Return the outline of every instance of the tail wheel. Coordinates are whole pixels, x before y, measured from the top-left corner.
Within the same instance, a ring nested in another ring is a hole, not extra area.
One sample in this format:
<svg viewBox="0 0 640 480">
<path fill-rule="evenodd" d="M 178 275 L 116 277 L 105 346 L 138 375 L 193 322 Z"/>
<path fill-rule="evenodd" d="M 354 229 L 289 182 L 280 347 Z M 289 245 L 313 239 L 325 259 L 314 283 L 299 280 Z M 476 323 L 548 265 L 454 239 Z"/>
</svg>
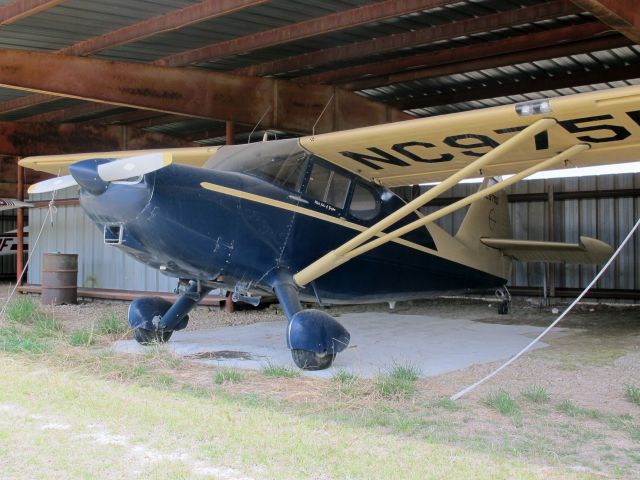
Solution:
<svg viewBox="0 0 640 480">
<path fill-rule="evenodd" d="M 310 351 L 299 349 L 292 349 L 291 351 L 294 362 L 300 369 L 313 371 L 316 370 L 323 370 L 329 368 L 332 364 L 335 358 L 335 354 L 330 354 L 328 353 L 323 355 Z"/>
</svg>

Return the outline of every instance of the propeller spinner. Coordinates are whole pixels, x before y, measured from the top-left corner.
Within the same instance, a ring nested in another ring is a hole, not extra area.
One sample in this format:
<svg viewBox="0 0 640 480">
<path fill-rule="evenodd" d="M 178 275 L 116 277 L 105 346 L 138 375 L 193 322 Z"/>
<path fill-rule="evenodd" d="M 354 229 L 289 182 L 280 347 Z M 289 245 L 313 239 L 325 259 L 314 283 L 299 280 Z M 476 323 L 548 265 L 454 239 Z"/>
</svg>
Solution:
<svg viewBox="0 0 640 480">
<path fill-rule="evenodd" d="M 107 188 L 109 182 L 140 176 L 164 168 L 172 163 L 172 155 L 168 153 L 153 153 L 109 161 L 105 159 L 85 160 L 74 164 L 70 166 L 71 175 L 67 175 L 46 180 L 33 185 L 28 189 L 28 194 L 46 193 L 70 187 L 79 184 L 94 194 L 99 194 Z"/>
</svg>

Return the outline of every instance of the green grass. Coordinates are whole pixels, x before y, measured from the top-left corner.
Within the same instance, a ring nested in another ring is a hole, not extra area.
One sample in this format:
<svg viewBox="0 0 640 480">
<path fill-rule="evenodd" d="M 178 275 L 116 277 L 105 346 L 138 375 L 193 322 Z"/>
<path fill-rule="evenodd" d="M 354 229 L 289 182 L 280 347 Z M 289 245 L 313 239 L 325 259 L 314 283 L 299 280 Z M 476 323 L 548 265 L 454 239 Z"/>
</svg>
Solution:
<svg viewBox="0 0 640 480">
<path fill-rule="evenodd" d="M 420 373 L 418 368 L 409 364 L 402 364 L 400 365 L 395 365 L 386 373 L 379 375 L 375 382 L 375 386 L 378 393 L 384 397 L 408 397 L 414 394 L 417 389 L 417 381 Z"/>
<path fill-rule="evenodd" d="M 5 311 L 8 319 L 14 322 L 23 324 L 32 322 L 34 316 L 38 308 L 37 304 L 31 297 L 19 295 L 9 302 Z"/>
<path fill-rule="evenodd" d="M 639 406 L 640 406 L 640 388 L 630 384 L 626 384 L 624 387 L 624 395 L 626 400 Z"/>
<path fill-rule="evenodd" d="M 547 403 L 550 399 L 550 395 L 545 388 L 539 385 L 531 385 L 526 389 L 522 392 L 522 396 L 526 399 L 534 403 L 540 404 Z"/>
<path fill-rule="evenodd" d="M 369 392 L 362 384 L 358 375 L 342 370 L 340 370 L 333 375 L 332 380 L 333 385 L 338 394 L 352 397 L 365 395 Z"/>
<path fill-rule="evenodd" d="M 89 346 L 95 344 L 95 337 L 93 329 L 83 329 L 72 332 L 68 339 L 70 345 L 75 346 Z"/>
<path fill-rule="evenodd" d="M 300 372 L 284 366 L 280 366 L 269 363 L 262 369 L 262 374 L 266 376 L 272 377 L 289 378 L 294 378 L 300 376 Z"/>
<path fill-rule="evenodd" d="M 566 414 L 572 417 L 584 417 L 596 419 L 599 419 L 603 417 L 603 414 L 597 410 L 593 409 L 586 409 L 575 405 L 572 401 L 567 399 L 560 403 L 557 407 L 558 411 Z"/>
<path fill-rule="evenodd" d="M 449 398 L 444 398 L 435 402 L 435 406 L 442 409 L 449 411 L 454 412 L 461 410 L 461 407 L 459 403 Z"/>
<path fill-rule="evenodd" d="M 517 401 L 507 392 L 503 390 L 498 390 L 500 391 L 492 392 L 481 402 L 485 405 L 496 410 L 503 415 L 508 416 L 513 416 L 519 413 L 520 410 Z"/>
<path fill-rule="evenodd" d="M 219 385 L 227 382 L 231 383 L 240 382 L 245 379 L 245 374 L 236 369 L 226 368 L 221 368 L 215 372 L 214 382 Z"/>
<path fill-rule="evenodd" d="M 109 312 L 99 320 L 97 330 L 100 335 L 121 335 L 127 332 L 129 328 L 124 322 L 120 320 L 117 313 L 113 312 Z"/>
<path fill-rule="evenodd" d="M 26 331 L 13 327 L 6 327 L 4 328 L 0 328 L 0 351 L 15 353 L 40 354 L 46 352 L 49 348 L 48 344 L 39 336 L 30 331 Z"/>
<path fill-rule="evenodd" d="M 131 478 L 139 476 L 132 468 L 143 468 L 144 478 L 197 478 L 202 467 L 210 466 L 223 472 L 218 476 L 228 478 L 317 478 L 320 471 L 325 478 L 410 479 L 437 478 L 483 479 L 504 478 L 541 479 L 587 479 L 589 475 L 555 465 L 543 465 L 527 459 L 510 458 L 499 452 L 483 452 L 426 440 L 418 435 L 407 436 L 405 432 L 424 431 L 436 424 L 427 419 L 391 418 L 396 433 L 386 428 L 371 428 L 328 421 L 323 417 L 300 415 L 258 402 L 252 406 L 225 395 L 212 395 L 203 390 L 173 388 L 169 391 L 157 383 L 142 387 L 138 384 L 112 382 L 79 373 L 77 369 L 62 371 L 45 364 L 2 354 L 0 374 L 0 404 L 19 407 L 26 417 L 0 416 L 0 445 L 11 445 L 10 455 L 3 457 L 2 478 Z M 65 431 L 43 430 L 42 425 L 49 416 L 72 427 Z M 119 437 L 123 445 L 95 441 L 106 435 Z M 133 465 L 131 460 L 146 453 L 155 461 Z M 139 448 L 142 453 L 130 456 L 133 447 Z"/>
<path fill-rule="evenodd" d="M 62 333 L 63 327 L 61 323 L 52 316 L 41 311 L 37 310 L 33 316 L 34 328 L 34 333 L 39 336 L 46 337 L 51 337 L 58 336 Z"/>
</svg>

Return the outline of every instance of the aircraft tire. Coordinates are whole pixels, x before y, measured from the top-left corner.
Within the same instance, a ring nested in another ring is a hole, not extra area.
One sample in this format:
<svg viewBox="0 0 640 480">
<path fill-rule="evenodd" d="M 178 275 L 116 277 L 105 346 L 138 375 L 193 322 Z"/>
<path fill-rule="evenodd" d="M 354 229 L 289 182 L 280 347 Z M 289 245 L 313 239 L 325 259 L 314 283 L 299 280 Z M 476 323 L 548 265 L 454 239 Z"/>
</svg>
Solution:
<svg viewBox="0 0 640 480">
<path fill-rule="evenodd" d="M 332 364 L 335 358 L 335 354 L 329 354 L 321 355 L 310 351 L 299 349 L 292 349 L 291 351 L 293 360 L 298 367 L 303 370 L 308 370 L 312 371 L 317 370 L 323 370 L 329 368 Z"/>
<path fill-rule="evenodd" d="M 172 335 L 173 331 L 166 330 L 160 331 L 149 330 L 140 328 L 135 328 L 133 332 L 134 339 L 139 343 L 143 345 L 148 345 L 168 342 Z"/>
</svg>

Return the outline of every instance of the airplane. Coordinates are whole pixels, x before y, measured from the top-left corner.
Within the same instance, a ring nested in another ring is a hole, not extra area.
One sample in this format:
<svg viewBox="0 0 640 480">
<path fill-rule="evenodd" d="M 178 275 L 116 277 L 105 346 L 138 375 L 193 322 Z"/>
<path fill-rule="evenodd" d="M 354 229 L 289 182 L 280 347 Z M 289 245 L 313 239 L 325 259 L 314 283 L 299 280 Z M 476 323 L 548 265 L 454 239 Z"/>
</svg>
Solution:
<svg viewBox="0 0 640 480">
<path fill-rule="evenodd" d="M 17 240 L 17 230 L 15 229 L 0 234 L 0 256 L 15 255 L 18 247 Z M 34 206 L 32 204 L 14 199 L 0 198 L 0 212 L 12 209 L 21 208 L 29 208 Z M 23 241 L 24 251 L 28 251 L 28 226 L 23 229 L 24 234 Z"/>
<path fill-rule="evenodd" d="M 33 185 L 29 193 L 44 193 L 78 185 L 81 207 L 103 233 L 105 242 L 187 285 L 174 304 L 156 297 L 141 297 L 132 302 L 127 315 L 136 340 L 142 344 L 168 341 L 173 332 L 186 327 L 189 313 L 212 288 L 233 290 L 234 300 L 258 305 L 261 296 L 275 294 L 288 321 L 285 337 L 297 367 L 309 370 L 326 369 L 350 343 L 350 333 L 323 309 L 302 308 L 302 302 L 325 304 L 395 301 L 422 298 L 438 294 L 493 289 L 502 292 L 503 310 L 509 299 L 506 287 L 513 261 L 602 263 L 612 254 L 612 247 L 596 239 L 581 236 L 576 243 L 543 242 L 512 239 L 505 188 L 537 172 L 560 167 L 568 168 L 637 161 L 640 157 L 640 85 L 527 102 L 466 112 L 288 139 L 215 147 L 29 157 L 19 162 L 25 167 L 52 173 L 68 170 L 69 174 Z M 479 176 L 485 179 L 477 192 L 425 216 L 418 209 L 464 179 Z M 468 211 L 456 235 L 451 236 L 433 222 L 468 205 Z M 435 181 L 439 183 L 408 203 L 392 192 L 389 188 Z"/>
</svg>

